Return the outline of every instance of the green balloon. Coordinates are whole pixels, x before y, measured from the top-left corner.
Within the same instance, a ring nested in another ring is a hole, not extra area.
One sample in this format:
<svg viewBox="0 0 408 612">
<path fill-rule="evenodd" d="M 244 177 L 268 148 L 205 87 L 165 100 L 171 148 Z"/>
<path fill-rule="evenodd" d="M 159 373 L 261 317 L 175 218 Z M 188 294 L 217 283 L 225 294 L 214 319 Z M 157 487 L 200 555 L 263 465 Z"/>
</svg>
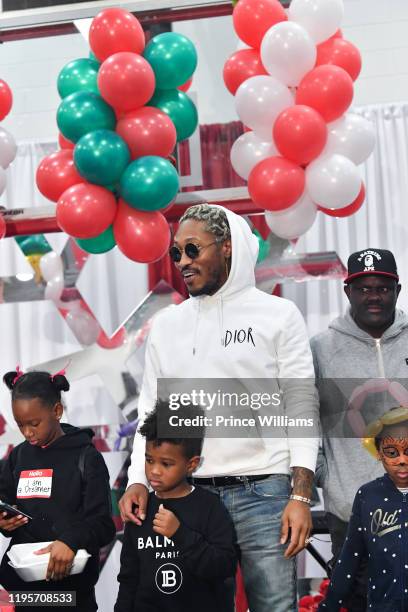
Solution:
<svg viewBox="0 0 408 612">
<path fill-rule="evenodd" d="M 96 254 L 101 254 L 107 252 L 111 250 L 116 246 L 116 242 L 114 238 L 113 230 L 113 226 L 111 226 L 106 230 L 96 237 L 87 239 L 76 239 L 77 244 L 79 245 L 81 249 L 89 253 Z"/>
<path fill-rule="evenodd" d="M 254 229 L 253 232 L 257 238 L 258 239 L 259 247 L 259 252 L 258 254 L 257 263 L 260 263 L 265 260 L 268 255 L 269 255 L 270 249 L 270 245 L 269 241 L 263 239 L 260 233 L 257 229 Z"/>
<path fill-rule="evenodd" d="M 176 89 L 168 90 L 161 90 L 157 89 L 147 106 L 153 106 L 165 112 L 171 119 L 176 127 L 177 137 L 177 142 L 187 139 L 193 134 L 198 124 L 198 115 L 196 107 L 190 98 L 183 92 Z"/>
<path fill-rule="evenodd" d="M 100 94 L 97 85 L 97 78 L 99 67 L 99 63 L 90 59 L 85 58 L 81 58 L 72 61 L 65 65 L 58 77 L 57 86 L 60 97 L 64 98 L 78 91 L 88 91 Z"/>
<path fill-rule="evenodd" d="M 91 50 L 89 53 L 89 59 L 90 59 L 98 63 L 98 67 L 101 63 L 96 56 Z"/>
<path fill-rule="evenodd" d="M 130 163 L 122 176 L 120 183 L 120 193 L 123 199 L 131 206 L 137 209 L 145 211 L 155 211 L 164 208 L 171 202 L 178 192 L 179 186 L 179 180 L 178 173 L 170 162 L 163 158 L 158 156 L 144 156 Z"/>
<path fill-rule="evenodd" d="M 74 149 L 74 163 L 79 173 L 88 181 L 100 185 L 107 186 L 111 186 L 119 181 L 130 160 L 130 154 L 127 146 L 123 139 L 117 134 L 110 130 L 101 129 L 89 133 L 83 136 L 77 143 Z"/>
<path fill-rule="evenodd" d="M 142 54 L 151 66 L 155 74 L 156 82 L 156 87 L 160 89 L 172 89 L 184 84 L 192 75 L 197 65 L 197 53 L 194 45 L 188 38 L 180 34 L 173 32 L 167 32 L 158 35 L 151 39 Z"/>
<path fill-rule="evenodd" d="M 24 236 L 19 236 L 15 238 L 25 256 L 44 254 L 50 252 L 52 249 L 47 240 L 43 234 L 38 234 L 34 235 Z"/>
<path fill-rule="evenodd" d="M 116 119 L 114 111 L 100 96 L 92 92 L 81 91 L 71 94 L 62 100 L 57 111 L 57 122 L 60 132 L 69 140 L 76 143 L 80 138 L 89 132 L 102 129 L 114 130 L 116 123 Z"/>
</svg>

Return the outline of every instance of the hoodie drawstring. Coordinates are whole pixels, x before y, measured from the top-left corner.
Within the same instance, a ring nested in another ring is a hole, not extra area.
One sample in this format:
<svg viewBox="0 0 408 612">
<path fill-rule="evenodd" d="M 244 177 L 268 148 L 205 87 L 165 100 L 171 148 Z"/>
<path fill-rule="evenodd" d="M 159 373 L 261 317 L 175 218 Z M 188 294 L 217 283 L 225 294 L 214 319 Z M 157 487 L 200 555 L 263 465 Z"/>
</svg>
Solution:
<svg viewBox="0 0 408 612">
<path fill-rule="evenodd" d="M 198 308 L 196 317 L 195 324 L 193 339 L 193 343 L 192 354 L 195 355 L 196 353 L 196 345 L 198 329 L 200 315 L 201 307 L 201 300 L 199 299 L 197 300 L 198 304 Z"/>
<path fill-rule="evenodd" d="M 224 346 L 224 342 L 223 323 L 223 299 L 221 294 L 220 299 L 220 300 L 217 306 L 218 322 L 220 330 L 221 345 Z"/>
</svg>

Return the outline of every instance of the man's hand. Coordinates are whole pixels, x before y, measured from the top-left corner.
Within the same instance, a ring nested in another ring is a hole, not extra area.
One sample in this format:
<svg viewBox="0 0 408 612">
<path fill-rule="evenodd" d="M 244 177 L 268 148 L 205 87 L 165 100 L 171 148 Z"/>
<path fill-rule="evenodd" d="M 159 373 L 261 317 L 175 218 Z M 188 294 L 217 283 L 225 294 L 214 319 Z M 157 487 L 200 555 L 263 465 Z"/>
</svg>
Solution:
<svg viewBox="0 0 408 612">
<path fill-rule="evenodd" d="M 124 522 L 130 521 L 140 526 L 146 517 L 147 504 L 148 500 L 148 490 L 146 486 L 142 484 L 134 484 L 129 486 L 119 502 L 119 508 L 122 520 Z M 133 505 L 137 506 L 136 512 L 132 513 Z"/>
<path fill-rule="evenodd" d="M 290 541 L 284 555 L 287 559 L 297 554 L 306 546 L 312 527 L 312 519 L 309 505 L 302 501 L 290 500 L 287 505 L 282 515 L 281 534 L 281 544 L 287 543 L 290 529 Z M 314 474 L 312 470 L 297 466 L 293 468 L 293 494 L 309 499 L 311 498 L 312 485 Z"/>
<path fill-rule="evenodd" d="M 61 580 L 69 575 L 72 568 L 72 565 L 75 555 L 74 551 L 61 541 L 56 540 L 50 545 L 35 552 L 34 554 L 38 555 L 50 553 L 50 557 L 47 569 L 46 580 L 55 580 L 53 581 Z"/>
<path fill-rule="evenodd" d="M 306 546 L 306 541 L 309 537 L 312 527 L 312 522 L 310 508 L 306 503 L 294 500 L 290 500 L 285 508 L 282 516 L 281 531 L 281 538 L 280 543 L 285 544 L 288 540 L 290 529 L 290 541 L 284 555 L 286 559 L 298 554 Z"/>
<path fill-rule="evenodd" d="M 8 513 L 4 512 L 0 516 L 0 529 L 11 532 L 27 523 L 29 519 L 20 515 L 7 519 L 6 517 Z"/>
<path fill-rule="evenodd" d="M 153 521 L 153 530 L 158 533 L 168 538 L 171 538 L 180 526 L 180 522 L 179 521 L 173 512 L 164 508 L 162 503 L 157 512 Z"/>
</svg>

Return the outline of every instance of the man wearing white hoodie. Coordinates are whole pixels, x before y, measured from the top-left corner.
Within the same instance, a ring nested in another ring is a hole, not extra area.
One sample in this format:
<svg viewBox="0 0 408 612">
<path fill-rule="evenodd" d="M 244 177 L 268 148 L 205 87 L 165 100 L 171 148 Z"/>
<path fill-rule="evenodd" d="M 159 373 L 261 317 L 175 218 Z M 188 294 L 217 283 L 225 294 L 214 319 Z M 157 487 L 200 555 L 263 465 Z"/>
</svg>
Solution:
<svg viewBox="0 0 408 612">
<path fill-rule="evenodd" d="M 313 364 L 304 322 L 294 303 L 256 290 L 254 270 L 258 253 L 258 241 L 243 218 L 222 207 L 203 204 L 189 208 L 181 219 L 170 254 L 185 280 L 191 298 L 181 304 L 164 309 L 154 320 L 148 340 L 144 376 L 139 403 L 139 420 L 154 407 L 157 395 L 157 380 L 179 378 L 234 379 L 274 379 L 283 389 L 286 415 L 290 418 L 308 418 L 317 424 L 318 404 L 314 384 Z M 316 437 L 272 437 L 268 440 L 258 437 L 220 439 L 206 437 L 203 450 L 204 461 L 194 476 L 194 484 L 209 486 L 218 494 L 230 513 L 236 528 L 245 587 L 251 612 L 296 612 L 295 555 L 305 546 L 311 529 L 310 498 L 318 445 Z M 127 490 L 120 502 L 122 518 L 140 524 L 145 517 L 148 493 L 144 469 L 144 440 L 136 433 Z"/>
</svg>

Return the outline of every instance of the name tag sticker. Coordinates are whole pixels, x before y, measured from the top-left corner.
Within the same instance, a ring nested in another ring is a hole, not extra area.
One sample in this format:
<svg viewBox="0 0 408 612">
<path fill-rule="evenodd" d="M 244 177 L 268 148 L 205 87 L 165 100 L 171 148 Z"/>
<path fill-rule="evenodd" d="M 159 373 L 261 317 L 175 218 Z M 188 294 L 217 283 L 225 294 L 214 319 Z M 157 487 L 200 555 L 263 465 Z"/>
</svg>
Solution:
<svg viewBox="0 0 408 612">
<path fill-rule="evenodd" d="M 17 489 L 17 499 L 40 498 L 51 498 L 53 469 L 39 469 L 37 470 L 28 470 L 20 472 L 20 477 Z"/>
</svg>

